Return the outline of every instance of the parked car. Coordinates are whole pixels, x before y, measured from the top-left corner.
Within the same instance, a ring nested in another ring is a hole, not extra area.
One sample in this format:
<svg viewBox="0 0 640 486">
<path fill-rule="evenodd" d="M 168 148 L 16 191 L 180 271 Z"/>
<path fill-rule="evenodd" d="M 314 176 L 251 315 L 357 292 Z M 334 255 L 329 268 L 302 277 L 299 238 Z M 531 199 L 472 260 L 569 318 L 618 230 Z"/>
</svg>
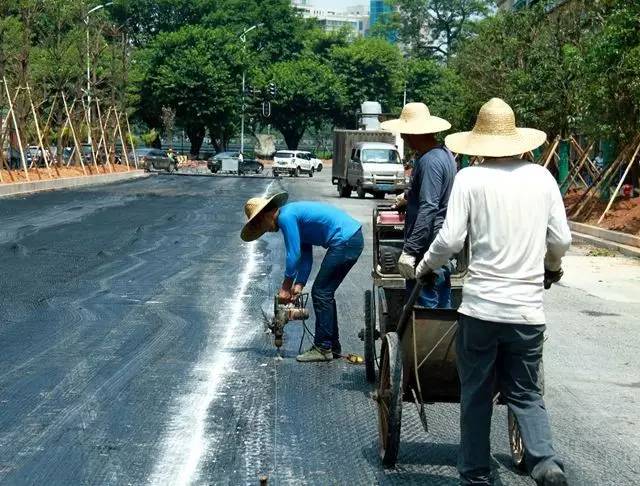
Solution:
<svg viewBox="0 0 640 486">
<path fill-rule="evenodd" d="M 233 159 L 237 160 L 239 157 L 239 152 L 221 152 L 208 159 L 207 164 L 208 169 L 214 174 L 222 171 L 223 160 L 228 159 Z M 253 173 L 258 174 L 263 172 L 264 166 L 261 162 L 255 159 L 247 158 L 243 158 L 243 162 L 238 164 L 238 172 L 240 175 L 244 174 Z"/>
<path fill-rule="evenodd" d="M 305 173 L 312 177 L 315 171 L 315 167 L 309 152 L 294 150 L 290 151 L 277 151 L 274 156 L 273 171 L 274 176 L 282 174 L 287 174 L 293 177 L 298 177 L 300 174 Z"/>
</svg>

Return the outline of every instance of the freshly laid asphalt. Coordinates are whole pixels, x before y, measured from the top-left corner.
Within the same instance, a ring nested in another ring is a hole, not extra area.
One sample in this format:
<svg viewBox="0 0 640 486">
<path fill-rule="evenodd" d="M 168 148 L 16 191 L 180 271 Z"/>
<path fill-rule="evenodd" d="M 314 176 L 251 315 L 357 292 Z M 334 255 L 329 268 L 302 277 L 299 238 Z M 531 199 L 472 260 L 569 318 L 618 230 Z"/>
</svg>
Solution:
<svg viewBox="0 0 640 486">
<path fill-rule="evenodd" d="M 363 223 L 367 242 L 363 255 L 338 292 L 339 319 L 344 352 L 363 352 L 357 334 L 363 323 L 363 292 L 371 286 L 371 211 L 375 200 L 339 199 L 326 170 L 313 178 L 275 180 L 260 178 L 155 176 L 142 180 L 0 200 L 0 483 L 13 485 L 138 484 L 257 484 L 259 475 L 268 475 L 270 484 L 457 484 L 458 406 L 436 404 L 428 407 L 429 433 L 424 431 L 411 404 L 404 404 L 401 451 L 396 469 L 384 469 L 377 458 L 377 415 L 363 367 L 342 361 L 304 365 L 294 362 L 302 333 L 300 324 L 289 324 L 281 360 L 263 328 L 262 310 L 280 284 L 284 254 L 281 235 L 273 233 L 250 245 L 239 241 L 245 199 L 285 188 L 293 200 L 314 199 L 340 206 Z M 582 271 L 593 266 L 592 258 L 575 249 L 564 270 L 571 278 L 547 293 L 548 338 L 545 349 L 546 399 L 553 425 L 555 443 L 573 485 L 635 485 L 640 481 L 640 299 L 640 267 L 633 261 L 614 259 L 628 271 L 623 290 L 603 259 L 594 275 Z M 497 485 L 533 485 L 532 481 L 511 468 L 504 407 L 496 407 L 492 433 Z M 316 270 L 324 251 L 314 250 Z M 599 292 L 605 281 L 609 292 Z"/>
</svg>

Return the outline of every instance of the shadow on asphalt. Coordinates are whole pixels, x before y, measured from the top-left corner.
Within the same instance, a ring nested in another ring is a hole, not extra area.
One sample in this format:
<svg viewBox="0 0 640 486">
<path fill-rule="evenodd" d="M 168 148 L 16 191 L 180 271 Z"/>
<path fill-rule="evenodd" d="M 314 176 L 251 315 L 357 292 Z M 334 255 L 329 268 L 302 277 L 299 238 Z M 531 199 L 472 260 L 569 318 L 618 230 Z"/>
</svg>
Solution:
<svg viewBox="0 0 640 486">
<path fill-rule="evenodd" d="M 397 464 L 395 468 L 383 468 L 378 453 L 378 442 L 373 442 L 370 447 L 362 448 L 362 454 L 372 467 L 379 470 L 378 481 L 379 485 L 404 484 L 454 485 L 459 486 L 459 479 L 453 477 L 417 472 L 407 469 L 406 466 L 444 466 L 455 467 L 457 461 L 458 445 L 446 443 L 442 444 L 415 442 L 402 442 L 400 448 Z"/>
</svg>

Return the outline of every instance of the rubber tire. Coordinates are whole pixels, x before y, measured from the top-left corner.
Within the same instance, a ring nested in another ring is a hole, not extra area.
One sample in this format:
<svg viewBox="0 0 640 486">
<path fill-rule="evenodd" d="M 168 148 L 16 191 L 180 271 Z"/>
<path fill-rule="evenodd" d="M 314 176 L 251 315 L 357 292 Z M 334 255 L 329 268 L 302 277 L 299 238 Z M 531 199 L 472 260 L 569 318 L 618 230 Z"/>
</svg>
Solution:
<svg viewBox="0 0 640 486">
<path fill-rule="evenodd" d="M 375 383 L 377 378 L 376 374 L 375 351 L 375 326 L 373 302 L 371 290 L 366 290 L 364 294 L 364 351 L 365 373 L 366 381 L 369 383 Z"/>
<path fill-rule="evenodd" d="M 170 173 L 171 173 L 175 172 L 176 168 L 175 163 L 170 163 L 167 169 L 167 172 Z"/>
<path fill-rule="evenodd" d="M 263 172 L 264 168 L 264 167 L 259 165 L 255 172 L 257 174 L 259 174 Z"/>
<path fill-rule="evenodd" d="M 366 195 L 366 192 L 365 192 L 363 187 L 362 186 L 359 182 L 356 188 L 356 192 L 359 199 L 364 199 Z"/>
<path fill-rule="evenodd" d="M 311 178 L 315 175 L 314 174 L 315 169 L 313 168 L 312 167 L 309 173 L 309 177 Z"/>
<path fill-rule="evenodd" d="M 386 194 L 383 192 L 377 191 L 373 193 L 374 198 L 377 199 L 385 199 Z"/>
<path fill-rule="evenodd" d="M 388 385 L 388 399 L 384 407 L 381 397 L 378 401 L 378 437 L 379 455 L 384 467 L 394 467 L 397 461 L 400 443 L 402 407 L 402 392 L 403 372 L 402 359 L 399 338 L 396 332 L 392 332 L 385 335 L 382 348 L 382 356 L 378 386 L 378 397 L 384 396 L 385 389 Z M 383 422 L 383 418 L 386 414 L 386 426 Z"/>
<path fill-rule="evenodd" d="M 516 469 L 522 472 L 527 472 L 527 467 L 524 452 L 524 445 L 517 420 L 511 409 L 508 409 L 507 421 L 510 450 L 513 463 Z"/>
<path fill-rule="evenodd" d="M 293 175 L 295 177 L 299 177 L 300 175 L 301 170 L 300 167 L 298 167 L 294 170 Z"/>
<path fill-rule="evenodd" d="M 320 165 L 319 163 L 316 169 L 317 172 L 321 172 L 323 168 L 323 166 L 320 162 Z"/>
<path fill-rule="evenodd" d="M 348 183 L 339 182 L 338 185 L 338 190 L 340 197 L 349 198 L 351 197 L 352 192 L 352 188 L 348 184 Z"/>
</svg>

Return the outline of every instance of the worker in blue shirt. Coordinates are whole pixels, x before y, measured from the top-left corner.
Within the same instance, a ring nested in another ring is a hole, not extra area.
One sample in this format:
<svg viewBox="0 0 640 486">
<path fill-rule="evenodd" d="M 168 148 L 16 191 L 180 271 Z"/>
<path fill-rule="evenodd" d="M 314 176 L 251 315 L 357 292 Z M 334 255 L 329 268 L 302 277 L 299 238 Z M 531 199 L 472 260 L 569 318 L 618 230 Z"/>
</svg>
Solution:
<svg viewBox="0 0 640 486">
<path fill-rule="evenodd" d="M 299 362 L 330 361 L 341 354 L 335 296 L 336 291 L 363 251 L 364 243 L 361 224 L 344 212 L 328 204 L 302 201 L 286 204 L 288 193 L 280 193 L 268 198 L 252 198 L 244 205 L 248 221 L 240 234 L 244 241 L 253 241 L 267 232 L 281 231 L 285 242 L 286 256 L 285 275 L 279 294 L 280 302 L 291 302 L 304 289 L 310 274 L 313 262 L 313 245 L 328 249 L 314 282 L 311 293 L 316 320 L 314 342 L 312 348 L 296 357 Z"/>
</svg>

